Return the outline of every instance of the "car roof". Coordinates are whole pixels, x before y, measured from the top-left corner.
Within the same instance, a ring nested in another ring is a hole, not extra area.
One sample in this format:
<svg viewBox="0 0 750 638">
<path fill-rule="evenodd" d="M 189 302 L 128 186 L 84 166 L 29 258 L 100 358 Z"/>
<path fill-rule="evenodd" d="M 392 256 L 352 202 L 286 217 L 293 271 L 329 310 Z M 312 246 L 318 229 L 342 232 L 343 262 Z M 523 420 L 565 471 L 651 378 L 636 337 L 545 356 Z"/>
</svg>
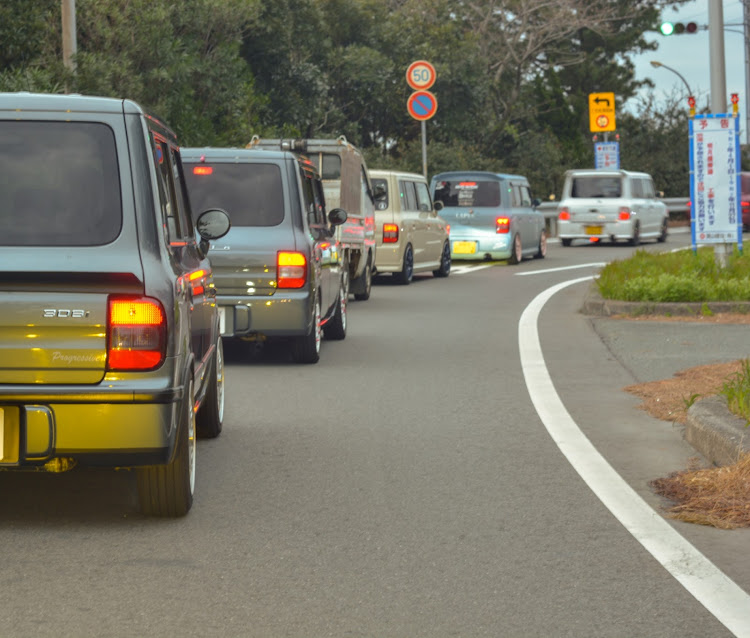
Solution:
<svg viewBox="0 0 750 638">
<path fill-rule="evenodd" d="M 433 180 L 451 178 L 470 178 L 501 181 L 511 179 L 528 181 L 526 177 L 518 174 L 502 173 L 497 173 L 486 171 L 450 171 L 437 174 L 432 177 Z"/>
<path fill-rule="evenodd" d="M 638 172 L 634 171 L 609 169 L 605 170 L 590 168 L 586 169 L 571 169 L 566 171 L 565 175 L 574 177 L 579 176 L 599 176 L 644 177 L 651 178 L 650 174 L 643 172 Z"/>
<path fill-rule="evenodd" d="M 214 161 L 242 161 L 295 159 L 299 159 L 296 155 L 288 151 L 259 149 L 208 147 L 181 147 L 181 154 L 184 162 L 185 161 L 204 156 Z"/>
<path fill-rule="evenodd" d="M 136 113 L 145 114 L 145 112 L 139 105 L 132 101 L 115 98 L 88 96 L 77 94 L 53 94 L 22 92 L 0 93 L 0 111 L 48 111 L 57 112 L 61 111 L 84 112 L 113 113 Z"/>
<path fill-rule="evenodd" d="M 382 178 L 390 176 L 403 177 L 425 181 L 426 183 L 426 178 L 421 174 L 411 172 L 391 170 L 381 169 L 370 169 L 369 172 L 371 178 Z"/>
</svg>

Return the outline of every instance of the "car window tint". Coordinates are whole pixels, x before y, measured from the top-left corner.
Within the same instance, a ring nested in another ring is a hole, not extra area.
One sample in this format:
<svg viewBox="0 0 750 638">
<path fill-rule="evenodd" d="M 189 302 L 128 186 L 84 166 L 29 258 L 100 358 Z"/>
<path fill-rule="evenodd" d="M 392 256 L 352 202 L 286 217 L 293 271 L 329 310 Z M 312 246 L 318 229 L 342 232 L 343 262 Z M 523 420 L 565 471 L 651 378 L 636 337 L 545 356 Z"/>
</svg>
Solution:
<svg viewBox="0 0 750 638">
<path fill-rule="evenodd" d="M 511 185 L 510 189 L 511 195 L 511 206 L 516 208 L 522 205 L 521 201 L 520 188 L 518 185 Z"/>
<path fill-rule="evenodd" d="M 750 173 L 741 173 L 740 177 L 741 187 L 741 192 L 747 194 L 745 193 L 750 193 Z"/>
<path fill-rule="evenodd" d="M 122 211 L 121 192 L 114 134 L 108 126 L 98 123 L 60 122 L 0 122 L 0 246 L 90 246 L 110 243 L 119 235 L 122 225 Z"/>
<path fill-rule="evenodd" d="M 402 210 L 409 211 L 417 211 L 417 204 L 416 195 L 413 182 L 399 180 L 400 195 L 402 206 Z"/>
<path fill-rule="evenodd" d="M 632 191 L 632 196 L 639 198 L 644 197 L 643 188 L 643 180 L 634 178 L 634 179 L 630 180 L 630 187 Z"/>
<path fill-rule="evenodd" d="M 278 165 L 259 163 L 223 164 L 209 161 L 204 163 L 185 163 L 186 169 L 185 174 L 191 207 L 198 212 L 211 208 L 220 208 L 226 211 L 230 217 L 233 226 L 274 226 L 280 224 L 284 217 L 284 200 L 281 171 Z"/>
<path fill-rule="evenodd" d="M 320 169 L 321 178 L 325 180 L 330 179 L 341 179 L 341 157 L 337 154 L 322 153 L 322 165 Z"/>
<path fill-rule="evenodd" d="M 529 186 L 525 185 L 521 185 L 519 188 L 519 193 L 521 202 L 521 206 L 527 208 L 532 206 L 532 201 L 531 192 Z"/>
<path fill-rule="evenodd" d="M 445 206 L 458 207 L 499 207 L 501 199 L 499 181 L 478 181 L 467 179 L 454 181 L 446 180 L 437 182 L 433 193 L 435 201 L 441 201 Z"/>
<path fill-rule="evenodd" d="M 387 209 L 389 206 L 389 197 L 388 184 L 386 179 L 378 178 L 374 178 L 370 181 L 372 181 L 373 189 L 380 185 L 384 190 L 384 194 L 376 203 L 378 209 L 383 210 Z"/>
<path fill-rule="evenodd" d="M 578 198 L 618 198 L 622 197 L 622 186 L 620 177 L 612 176 L 587 176 L 574 178 L 571 191 L 571 197 Z"/>
<path fill-rule="evenodd" d="M 655 190 L 653 182 L 650 178 L 644 179 L 644 196 L 651 199 L 655 198 Z"/>
<path fill-rule="evenodd" d="M 415 186 L 419 211 L 428 212 L 432 210 L 432 203 L 429 194 L 428 186 L 422 182 L 416 182 Z"/>
</svg>

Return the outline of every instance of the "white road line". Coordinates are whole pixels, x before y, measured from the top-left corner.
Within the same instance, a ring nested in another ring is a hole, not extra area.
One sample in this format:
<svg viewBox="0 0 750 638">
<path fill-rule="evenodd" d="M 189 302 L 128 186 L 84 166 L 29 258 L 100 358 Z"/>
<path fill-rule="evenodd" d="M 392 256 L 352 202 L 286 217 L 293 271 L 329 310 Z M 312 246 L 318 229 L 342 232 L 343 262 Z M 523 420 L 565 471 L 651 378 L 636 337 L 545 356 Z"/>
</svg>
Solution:
<svg viewBox="0 0 750 638">
<path fill-rule="evenodd" d="M 527 276 L 553 272 L 592 267 L 602 267 L 608 264 L 606 262 L 594 262 L 590 263 L 554 268 L 520 272 L 514 273 L 518 276 Z"/>
<path fill-rule="evenodd" d="M 489 264 L 484 264 L 473 266 L 466 266 L 452 267 L 451 274 L 463 274 L 480 270 L 493 267 L 496 264 L 491 263 Z"/>
<path fill-rule="evenodd" d="M 593 278 L 583 277 L 555 285 L 539 294 L 525 309 L 519 321 L 519 342 L 522 368 L 529 393 L 536 410 L 553 440 L 585 482 L 609 510 L 658 562 L 675 578 L 714 616 L 738 638 L 750 638 L 750 596 L 677 532 L 634 491 L 605 460 L 579 428 L 565 408 L 555 389 L 545 363 L 539 339 L 537 321 L 544 304 L 557 292 L 570 286 Z"/>
</svg>

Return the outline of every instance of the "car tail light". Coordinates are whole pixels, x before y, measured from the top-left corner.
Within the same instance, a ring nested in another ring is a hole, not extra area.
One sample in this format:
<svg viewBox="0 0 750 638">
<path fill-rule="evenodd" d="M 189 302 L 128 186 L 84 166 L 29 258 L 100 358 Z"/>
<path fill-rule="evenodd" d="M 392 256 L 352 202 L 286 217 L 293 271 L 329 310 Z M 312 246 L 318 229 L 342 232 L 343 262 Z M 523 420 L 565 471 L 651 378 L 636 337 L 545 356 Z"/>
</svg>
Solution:
<svg viewBox="0 0 750 638">
<path fill-rule="evenodd" d="M 566 207 L 562 207 L 559 212 L 558 217 L 560 221 L 569 221 L 571 217 L 569 209 Z"/>
<path fill-rule="evenodd" d="M 510 226 L 510 219 L 507 217 L 496 217 L 496 233 L 508 233 Z"/>
<path fill-rule="evenodd" d="M 620 208 L 618 216 L 619 221 L 628 221 L 631 217 L 631 213 L 630 209 L 626 208 Z"/>
<path fill-rule="evenodd" d="M 163 307 L 158 300 L 146 297 L 131 298 L 121 297 L 109 297 L 107 370 L 127 371 L 132 370 L 149 370 L 157 367 L 164 361 L 166 346 L 166 319 Z"/>
<path fill-rule="evenodd" d="M 449 234 L 450 234 L 450 224 L 446 224 L 446 233 Z"/>
<path fill-rule="evenodd" d="M 741 202 L 741 209 L 743 214 L 747 214 L 750 213 L 750 202 L 748 201 L 745 201 Z"/>
<path fill-rule="evenodd" d="M 300 252 L 279 251 L 277 254 L 277 284 L 278 288 L 300 288 L 304 286 L 307 280 L 307 260 L 304 254 Z"/>
<path fill-rule="evenodd" d="M 193 167 L 193 175 L 211 175 L 213 172 L 213 168 L 210 166 L 201 165 Z"/>
<path fill-rule="evenodd" d="M 397 224 L 385 223 L 383 226 L 383 243 L 395 243 L 398 241 L 399 233 L 399 229 Z"/>
</svg>

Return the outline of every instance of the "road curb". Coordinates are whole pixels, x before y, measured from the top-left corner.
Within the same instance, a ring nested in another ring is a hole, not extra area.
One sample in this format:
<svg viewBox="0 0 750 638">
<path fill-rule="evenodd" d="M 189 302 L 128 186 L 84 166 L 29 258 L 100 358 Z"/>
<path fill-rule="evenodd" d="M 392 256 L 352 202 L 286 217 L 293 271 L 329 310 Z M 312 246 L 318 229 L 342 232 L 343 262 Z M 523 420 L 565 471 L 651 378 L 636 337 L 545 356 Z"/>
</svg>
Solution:
<svg viewBox="0 0 750 638">
<path fill-rule="evenodd" d="M 696 401 L 688 410 L 686 423 L 683 434 L 684 438 L 698 452 L 715 465 L 729 465 L 735 463 L 744 453 L 750 453 L 750 427 L 746 427 L 746 421 L 731 412 L 723 395 L 715 395 Z M 603 317 L 656 315 L 669 316 L 704 316 L 709 313 L 750 313 L 750 302 L 665 303 L 643 302 L 629 302 L 605 299 L 600 294 L 597 284 L 593 282 L 589 287 L 580 312 L 586 315 Z"/>
<path fill-rule="evenodd" d="M 729 465 L 735 463 L 743 454 L 750 453 L 750 430 L 747 426 L 746 420 L 734 415 L 728 408 L 726 398 L 721 395 L 715 395 L 696 401 L 688 410 L 684 435 L 686 440 L 709 461 L 716 465 Z"/>
<path fill-rule="evenodd" d="M 700 317 L 708 314 L 729 313 L 750 313 L 750 302 L 634 302 L 606 299 L 601 296 L 597 283 L 593 282 L 586 293 L 581 310 L 583 314 L 608 317 L 617 315 L 636 316 L 649 315 L 676 316 L 691 316 Z"/>
</svg>

